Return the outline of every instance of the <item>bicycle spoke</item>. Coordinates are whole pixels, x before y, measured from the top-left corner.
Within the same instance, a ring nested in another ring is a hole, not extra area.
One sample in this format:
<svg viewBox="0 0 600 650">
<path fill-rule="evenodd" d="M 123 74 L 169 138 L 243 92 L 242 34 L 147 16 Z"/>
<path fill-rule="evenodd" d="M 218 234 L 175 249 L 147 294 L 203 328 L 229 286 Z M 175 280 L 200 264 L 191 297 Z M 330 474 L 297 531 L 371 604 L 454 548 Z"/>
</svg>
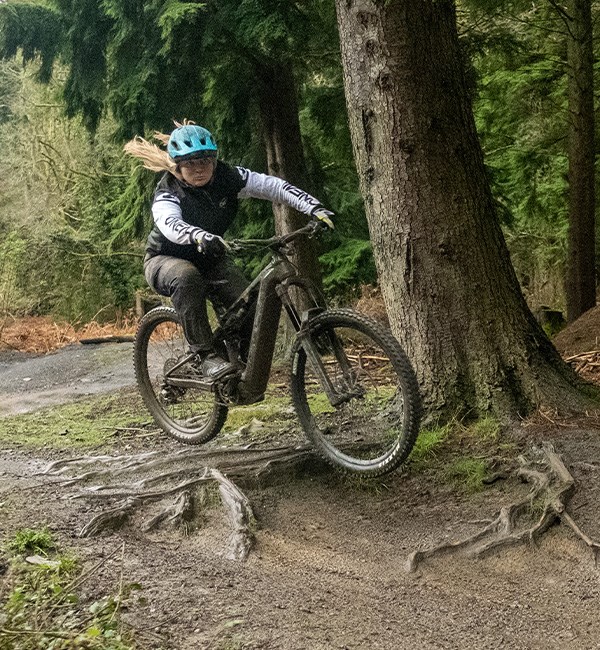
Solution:
<svg viewBox="0 0 600 650">
<path fill-rule="evenodd" d="M 188 345 L 174 310 L 167 308 L 159 308 L 149 313 L 141 323 L 136 337 L 135 354 L 136 375 L 144 401 L 160 426 L 169 434 L 182 442 L 197 444 L 208 440 L 218 433 L 226 418 L 227 408 L 216 400 L 215 394 L 198 388 L 179 387 L 170 382 L 169 378 L 197 378 L 198 374 L 192 363 L 186 360 L 191 357 Z"/>
<path fill-rule="evenodd" d="M 309 341 L 297 345 L 294 362 L 296 371 L 292 378 L 294 404 L 307 434 L 322 454 L 329 460 L 347 469 L 370 475 L 378 475 L 391 470 L 406 458 L 416 437 L 418 420 L 417 414 L 418 394 L 414 376 L 405 356 L 393 337 L 377 324 L 354 312 L 341 309 L 323 313 L 314 319 L 315 324 Z"/>
</svg>

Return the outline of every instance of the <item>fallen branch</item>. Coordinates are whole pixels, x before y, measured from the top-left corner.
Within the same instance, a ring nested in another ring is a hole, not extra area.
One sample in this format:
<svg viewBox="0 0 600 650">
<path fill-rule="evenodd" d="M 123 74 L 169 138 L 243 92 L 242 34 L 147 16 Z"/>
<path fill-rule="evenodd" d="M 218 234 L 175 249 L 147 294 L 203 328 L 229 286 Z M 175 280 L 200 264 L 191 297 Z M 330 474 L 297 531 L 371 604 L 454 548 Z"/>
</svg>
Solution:
<svg viewBox="0 0 600 650">
<path fill-rule="evenodd" d="M 581 359 L 588 360 L 586 359 L 594 358 L 600 355 L 600 350 L 593 350 L 595 351 L 590 351 L 576 354 L 565 358 L 565 362 L 569 362 L 574 360 Z"/>
<path fill-rule="evenodd" d="M 135 341 L 134 336 L 130 336 L 110 336 L 87 338 L 79 339 L 79 343 L 84 345 L 87 344 L 97 344 L 113 342 L 122 343 L 129 343 Z"/>
<path fill-rule="evenodd" d="M 534 462 L 520 459 L 522 465 L 517 472 L 517 476 L 532 486 L 528 495 L 520 501 L 507 507 L 501 508 L 492 521 L 480 531 L 460 541 L 445 543 L 430 549 L 415 551 L 409 555 L 405 567 L 408 572 L 414 572 L 424 560 L 436 556 L 461 553 L 469 557 L 481 557 L 499 548 L 517 544 L 535 542 L 557 521 L 562 521 L 571 528 L 580 539 L 593 551 L 595 561 L 600 544 L 587 536 L 577 525 L 569 514 L 567 508 L 575 490 L 575 483 L 574 479 L 551 444 L 545 442 L 540 450 L 533 450 L 537 458 Z M 520 523 L 525 519 L 529 521 L 529 526 Z M 536 512 L 540 514 L 535 519 Z"/>
</svg>

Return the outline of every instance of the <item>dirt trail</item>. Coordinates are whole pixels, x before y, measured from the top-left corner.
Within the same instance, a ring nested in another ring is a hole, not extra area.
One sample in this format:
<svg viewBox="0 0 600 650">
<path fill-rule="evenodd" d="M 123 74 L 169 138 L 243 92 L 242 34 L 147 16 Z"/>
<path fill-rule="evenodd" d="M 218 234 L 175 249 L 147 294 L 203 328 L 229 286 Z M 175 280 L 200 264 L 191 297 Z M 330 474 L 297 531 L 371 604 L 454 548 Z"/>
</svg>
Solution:
<svg viewBox="0 0 600 650">
<path fill-rule="evenodd" d="M 466 495 L 418 474 L 391 477 L 384 486 L 364 487 L 330 473 L 305 473 L 300 477 L 276 476 L 267 484 L 246 488 L 259 521 L 255 547 L 245 564 L 228 560 L 221 555 L 229 529 L 219 509 L 209 511 L 204 527 L 187 536 L 176 532 L 143 533 L 135 520 L 115 534 L 80 540 L 75 534 L 99 508 L 84 501 L 63 501 L 72 489 L 48 483 L 37 475 L 45 461 L 15 452 L 0 453 L 0 501 L 2 505 L 2 537 L 21 525 L 50 524 L 60 537 L 91 565 L 124 543 L 124 551 L 106 562 L 93 584 L 84 586 L 84 597 L 94 599 L 116 587 L 122 571 L 124 582 L 141 583 L 146 604 L 133 601 L 123 616 L 138 631 L 144 648 L 170 648 L 178 650 L 249 648 L 305 650 L 340 648 L 424 649 L 453 648 L 600 648 L 600 621 L 597 604 L 600 593 L 600 575 L 590 551 L 564 526 L 555 527 L 537 548 L 517 547 L 482 560 L 451 557 L 432 560 L 412 575 L 403 569 L 409 551 L 473 533 L 499 508 L 523 493 L 524 485 L 502 481 L 478 495 Z M 597 432 L 572 430 L 560 450 L 584 488 L 576 498 L 574 512 L 587 533 L 600 538 L 600 518 L 597 507 L 600 494 L 600 443 Z"/>
<path fill-rule="evenodd" d="M 203 526 L 186 536 L 177 531 L 144 533 L 138 517 L 116 532 L 84 540 L 76 535 L 100 508 L 89 501 L 67 499 L 74 489 L 39 475 L 52 455 L 0 449 L 0 541 L 21 527 L 51 526 L 63 546 L 74 549 L 88 567 L 113 553 L 93 579 L 82 586 L 82 597 L 91 601 L 117 591 L 120 583 L 141 583 L 142 589 L 121 616 L 136 632 L 142 649 L 167 650 L 329 650 L 335 648 L 402 650 L 465 649 L 600 649 L 600 574 L 590 550 L 565 525 L 552 528 L 537 547 L 515 547 L 481 560 L 446 556 L 426 562 L 414 575 L 404 571 L 409 552 L 473 534 L 500 508 L 522 496 L 527 488 L 513 480 L 499 481 L 475 496 L 455 489 L 428 473 L 395 474 L 382 483 L 362 484 L 328 472 L 306 469 L 298 476 L 281 473 L 262 483 L 244 486 L 257 517 L 256 545 L 245 563 L 228 560 L 222 555 L 229 529 L 221 509 L 209 509 Z M 131 344 L 73 347 L 43 358 L 0 356 L 1 413 L 18 412 L 132 384 Z M 548 424 L 520 434 L 529 441 L 552 440 L 579 484 L 571 509 L 585 533 L 600 540 L 600 437 L 598 431 Z M 167 453 L 181 447 L 165 439 L 158 444 Z"/>
<path fill-rule="evenodd" d="M 135 385 L 133 368 L 131 343 L 104 343 L 87 345 L 72 345 L 46 355 L 27 355 L 22 353 L 6 352 L 0 353 L 0 415 L 31 412 L 42 407 L 65 403 L 87 395 L 108 393 L 123 387 Z"/>
</svg>

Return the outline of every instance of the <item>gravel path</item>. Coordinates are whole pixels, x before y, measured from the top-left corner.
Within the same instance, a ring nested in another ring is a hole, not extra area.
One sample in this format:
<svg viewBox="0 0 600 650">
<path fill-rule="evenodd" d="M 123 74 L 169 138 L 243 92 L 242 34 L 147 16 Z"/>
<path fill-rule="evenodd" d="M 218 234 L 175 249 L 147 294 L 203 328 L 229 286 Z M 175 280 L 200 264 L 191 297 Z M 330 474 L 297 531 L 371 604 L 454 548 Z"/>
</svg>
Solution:
<svg viewBox="0 0 600 650">
<path fill-rule="evenodd" d="M 83 396 L 106 393 L 135 384 L 132 357 L 133 343 L 104 343 L 98 344 L 68 346 L 54 353 L 40 356 L 27 355 L 22 353 L 0 353 L 0 415 L 26 413 L 42 407 L 69 402 Z"/>
</svg>

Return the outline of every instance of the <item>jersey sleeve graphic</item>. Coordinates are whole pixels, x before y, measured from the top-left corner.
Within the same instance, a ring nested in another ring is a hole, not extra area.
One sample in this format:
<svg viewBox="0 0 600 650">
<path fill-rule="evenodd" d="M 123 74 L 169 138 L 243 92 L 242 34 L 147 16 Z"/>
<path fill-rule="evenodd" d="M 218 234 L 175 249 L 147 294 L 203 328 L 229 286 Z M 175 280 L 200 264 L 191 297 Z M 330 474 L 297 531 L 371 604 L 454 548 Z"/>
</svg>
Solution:
<svg viewBox="0 0 600 650">
<path fill-rule="evenodd" d="M 163 191 L 156 194 L 152 207 L 152 213 L 155 224 L 163 235 L 170 241 L 177 244 L 186 245 L 195 244 L 197 239 L 206 231 L 199 228 L 192 226 L 183 220 L 179 199 L 173 194 L 169 192 Z"/>
<path fill-rule="evenodd" d="M 291 207 L 305 214 L 310 215 L 312 211 L 321 204 L 318 200 L 302 190 L 279 178 L 251 171 L 241 167 L 236 167 L 245 182 L 245 186 L 241 190 L 238 195 L 239 198 L 256 198 L 268 200 L 277 203 L 282 203 Z"/>
</svg>

